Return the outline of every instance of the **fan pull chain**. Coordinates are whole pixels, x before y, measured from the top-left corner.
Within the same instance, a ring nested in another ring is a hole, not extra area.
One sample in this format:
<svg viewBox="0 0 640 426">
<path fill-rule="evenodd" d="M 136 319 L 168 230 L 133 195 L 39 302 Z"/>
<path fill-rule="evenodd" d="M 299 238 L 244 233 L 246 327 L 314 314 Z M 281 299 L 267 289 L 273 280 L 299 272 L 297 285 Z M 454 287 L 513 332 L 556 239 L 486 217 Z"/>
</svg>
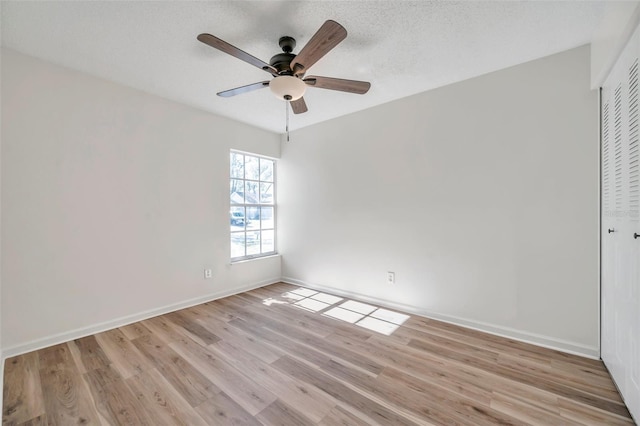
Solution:
<svg viewBox="0 0 640 426">
<path fill-rule="evenodd" d="M 286 101 L 284 104 L 284 112 L 287 118 L 286 125 L 285 129 L 287 133 L 287 142 L 289 142 L 289 104 L 291 104 L 291 97 L 290 95 L 288 100 L 286 95 L 285 97 Z"/>
</svg>

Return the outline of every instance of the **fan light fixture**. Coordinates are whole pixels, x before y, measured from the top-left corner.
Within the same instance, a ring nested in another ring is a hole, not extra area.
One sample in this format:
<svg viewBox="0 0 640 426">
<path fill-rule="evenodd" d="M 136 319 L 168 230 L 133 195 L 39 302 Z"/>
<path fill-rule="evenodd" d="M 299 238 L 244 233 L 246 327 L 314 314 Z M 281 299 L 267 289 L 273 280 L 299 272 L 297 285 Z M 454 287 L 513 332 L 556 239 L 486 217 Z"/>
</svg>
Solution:
<svg viewBox="0 0 640 426">
<path fill-rule="evenodd" d="M 278 76 L 272 79 L 269 83 L 270 90 L 278 99 L 294 101 L 299 99 L 304 95 L 306 88 L 306 84 L 301 79 L 294 76 L 282 75 L 284 76 Z"/>
</svg>

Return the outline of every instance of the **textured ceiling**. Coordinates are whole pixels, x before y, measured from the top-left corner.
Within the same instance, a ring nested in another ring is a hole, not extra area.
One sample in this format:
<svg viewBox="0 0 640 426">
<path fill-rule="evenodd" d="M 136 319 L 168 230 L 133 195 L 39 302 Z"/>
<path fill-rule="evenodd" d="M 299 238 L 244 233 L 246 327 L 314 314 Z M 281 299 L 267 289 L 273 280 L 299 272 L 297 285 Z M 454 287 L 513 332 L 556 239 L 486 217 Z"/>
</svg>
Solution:
<svg viewBox="0 0 640 426">
<path fill-rule="evenodd" d="M 287 35 L 297 38 L 299 51 L 325 20 L 334 19 L 348 30 L 348 37 L 310 69 L 309 74 L 370 81 L 373 87 L 365 96 L 310 88 L 304 96 L 310 112 L 291 117 L 291 128 L 296 129 L 431 89 L 589 43 L 604 13 L 604 2 L 568 1 L 536 2 L 498 1 L 451 2 L 445 1 L 351 1 L 347 2 L 325 1 L 225 1 L 197 2 L 184 1 L 150 2 L 75 1 L 11 2 L 1 1 L 2 46 L 211 112 L 279 133 L 283 133 L 285 117 L 284 104 L 265 89 L 229 98 L 216 97 L 215 92 L 269 79 L 268 74 L 239 60 L 198 42 L 195 36 L 204 32 L 213 34 L 266 62 L 280 50 L 277 43 L 280 36 Z"/>
</svg>

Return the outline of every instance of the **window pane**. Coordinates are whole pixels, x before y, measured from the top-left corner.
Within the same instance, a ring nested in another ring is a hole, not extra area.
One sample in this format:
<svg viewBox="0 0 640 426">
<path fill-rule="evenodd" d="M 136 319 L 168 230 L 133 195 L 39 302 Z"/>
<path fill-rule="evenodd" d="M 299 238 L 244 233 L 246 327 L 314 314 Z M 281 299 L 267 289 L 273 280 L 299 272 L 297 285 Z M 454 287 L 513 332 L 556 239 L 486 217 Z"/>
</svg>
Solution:
<svg viewBox="0 0 640 426">
<path fill-rule="evenodd" d="M 259 180 L 259 160 L 257 157 L 249 156 L 245 156 L 245 179 Z"/>
<path fill-rule="evenodd" d="M 260 183 L 260 203 L 265 204 L 273 204 L 273 184 L 271 183 Z"/>
<path fill-rule="evenodd" d="M 260 254 L 260 231 L 253 231 L 251 232 L 247 232 L 246 237 L 246 247 L 247 255 L 253 255 Z"/>
<path fill-rule="evenodd" d="M 230 152 L 230 206 L 229 219 L 230 223 L 231 255 L 232 261 L 236 261 L 259 256 L 265 253 L 275 253 L 276 249 L 275 238 L 275 218 L 276 168 L 275 161 L 254 155 Z"/>
<path fill-rule="evenodd" d="M 262 253 L 266 253 L 275 251 L 274 236 L 274 231 L 272 230 L 270 231 L 262 231 Z"/>
<path fill-rule="evenodd" d="M 263 181 L 269 182 L 273 182 L 273 163 L 275 163 L 271 160 L 264 159 L 260 159 L 260 180 Z"/>
<path fill-rule="evenodd" d="M 244 178 L 244 155 L 237 153 L 232 152 L 230 156 L 230 176 L 237 178 Z"/>
<path fill-rule="evenodd" d="M 230 179 L 230 202 L 233 204 L 244 204 L 244 181 L 237 179 Z"/>
<path fill-rule="evenodd" d="M 261 228 L 264 229 L 273 229 L 274 227 L 274 220 L 273 207 L 261 207 Z"/>
<path fill-rule="evenodd" d="M 245 203 L 250 204 L 259 204 L 259 194 L 258 192 L 259 186 L 258 182 L 249 181 L 245 181 Z"/>
<path fill-rule="evenodd" d="M 260 208 L 258 207 L 248 207 L 246 208 L 247 216 L 247 229 L 260 229 Z"/>
<path fill-rule="evenodd" d="M 244 248 L 245 246 L 245 236 L 244 232 L 235 232 L 231 234 L 231 257 L 233 258 L 245 256 Z"/>
<path fill-rule="evenodd" d="M 232 207 L 230 210 L 230 221 L 231 231 L 235 231 L 244 230 L 246 222 L 245 207 Z"/>
</svg>

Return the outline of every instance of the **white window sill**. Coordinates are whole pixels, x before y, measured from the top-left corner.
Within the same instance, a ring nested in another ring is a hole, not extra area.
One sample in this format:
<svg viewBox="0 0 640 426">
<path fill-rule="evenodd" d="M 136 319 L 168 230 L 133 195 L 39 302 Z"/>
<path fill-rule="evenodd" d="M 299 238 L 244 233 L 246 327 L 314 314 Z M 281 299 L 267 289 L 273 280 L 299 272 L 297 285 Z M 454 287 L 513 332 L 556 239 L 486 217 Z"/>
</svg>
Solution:
<svg viewBox="0 0 640 426">
<path fill-rule="evenodd" d="M 240 264 L 268 259 L 269 259 L 282 256 L 278 253 L 269 255 L 251 258 L 232 261 L 231 260 L 230 265 L 235 265 Z"/>
</svg>

